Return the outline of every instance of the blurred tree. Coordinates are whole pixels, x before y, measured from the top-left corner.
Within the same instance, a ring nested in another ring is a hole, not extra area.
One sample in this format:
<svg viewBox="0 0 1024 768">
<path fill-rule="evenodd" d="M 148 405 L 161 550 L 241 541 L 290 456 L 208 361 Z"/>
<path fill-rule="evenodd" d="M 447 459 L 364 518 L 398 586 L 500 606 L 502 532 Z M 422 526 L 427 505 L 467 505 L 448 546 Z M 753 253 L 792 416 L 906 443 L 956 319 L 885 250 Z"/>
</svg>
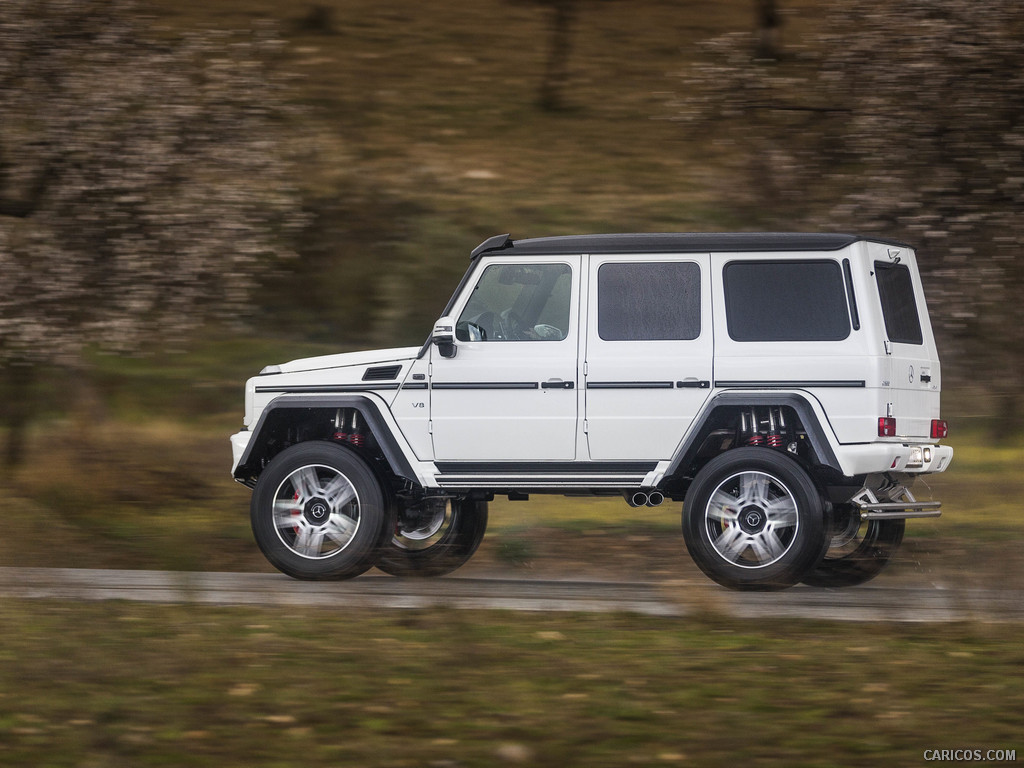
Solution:
<svg viewBox="0 0 1024 768">
<path fill-rule="evenodd" d="M 287 107 L 269 64 L 277 43 L 269 36 L 238 37 L 197 33 L 156 37 L 142 22 L 129 0 L 6 0 L 0 20 L 0 368 L 7 397 L 8 463 L 19 460 L 33 371 L 41 364 L 74 362 L 83 344 L 96 344 L 117 350 L 137 349 L 144 341 L 179 338 L 211 316 L 232 317 L 241 310 L 261 268 L 303 222 L 280 131 Z"/>
<path fill-rule="evenodd" d="M 782 22 L 776 0 L 755 0 L 755 4 L 757 39 L 756 54 L 758 58 L 772 60 L 778 59 L 781 52 L 780 33 Z"/>
<path fill-rule="evenodd" d="M 511 0 L 512 2 L 529 4 L 549 9 L 549 40 L 544 72 L 539 91 L 538 102 L 541 108 L 547 111 L 557 111 L 566 108 L 565 91 L 569 81 L 569 63 L 572 47 L 572 32 L 580 5 L 585 3 L 606 2 L 615 0 Z"/>
<path fill-rule="evenodd" d="M 751 60 L 749 39 L 735 35 L 711 42 L 709 63 L 684 74 L 686 98 L 677 102 L 680 119 L 711 126 L 742 160 L 750 200 L 762 211 L 807 226 L 874 231 L 906 239 L 918 245 L 934 318 L 952 353 L 963 363 L 961 381 L 984 386 L 998 397 L 998 423 L 1009 430 L 1019 428 L 1024 390 L 1024 260 L 1019 257 L 1024 241 L 1024 60 L 1024 6 L 1017 0 L 994 0 L 981 6 L 968 0 L 860 0 L 829 6 L 815 38 L 803 40 L 802 53 L 780 66 L 765 67 Z"/>
</svg>

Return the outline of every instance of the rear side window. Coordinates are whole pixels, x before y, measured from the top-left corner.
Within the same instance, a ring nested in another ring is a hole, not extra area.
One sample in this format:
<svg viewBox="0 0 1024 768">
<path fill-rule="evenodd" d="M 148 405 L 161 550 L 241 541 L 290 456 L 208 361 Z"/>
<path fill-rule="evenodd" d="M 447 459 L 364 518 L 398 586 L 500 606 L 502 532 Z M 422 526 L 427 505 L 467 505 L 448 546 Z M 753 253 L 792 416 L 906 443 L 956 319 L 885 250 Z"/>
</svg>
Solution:
<svg viewBox="0 0 1024 768">
<path fill-rule="evenodd" d="M 842 272 L 838 262 L 827 260 L 730 262 L 724 269 L 724 280 L 728 331 L 731 338 L 737 341 L 839 341 L 850 335 L 850 321 Z"/>
<path fill-rule="evenodd" d="M 875 262 L 875 273 L 886 330 L 889 340 L 893 342 L 920 345 L 924 343 L 909 266 L 905 265 Z"/>
<path fill-rule="evenodd" d="M 668 340 L 692 340 L 700 337 L 701 325 L 700 267 L 694 262 L 645 262 L 641 263 L 605 263 L 598 269 L 598 333 L 601 339 L 612 341 Z"/>
</svg>

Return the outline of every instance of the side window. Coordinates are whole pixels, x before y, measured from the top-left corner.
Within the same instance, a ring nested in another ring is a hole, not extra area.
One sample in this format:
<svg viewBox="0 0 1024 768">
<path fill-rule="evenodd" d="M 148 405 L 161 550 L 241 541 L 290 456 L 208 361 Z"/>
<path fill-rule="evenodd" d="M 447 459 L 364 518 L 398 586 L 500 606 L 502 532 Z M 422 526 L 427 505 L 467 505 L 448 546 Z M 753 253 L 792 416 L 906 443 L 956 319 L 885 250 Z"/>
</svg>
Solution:
<svg viewBox="0 0 1024 768">
<path fill-rule="evenodd" d="M 560 341 L 567 337 L 569 328 L 572 275 L 570 266 L 566 264 L 533 264 L 529 265 L 491 265 L 485 269 L 456 325 L 456 338 L 462 341 Z"/>
<path fill-rule="evenodd" d="M 889 340 L 893 342 L 920 345 L 924 343 L 910 271 L 907 265 L 890 264 L 882 262 L 875 262 L 875 273 L 886 330 Z"/>
<path fill-rule="evenodd" d="M 609 341 L 671 340 L 693 340 L 700 336 L 701 322 L 700 267 L 694 262 L 603 263 L 598 270 L 598 334 L 601 339 Z"/>
<path fill-rule="evenodd" d="M 740 261 L 728 263 L 724 269 L 724 279 L 728 335 L 735 341 L 839 341 L 850 335 L 850 321 L 842 272 L 838 262 L 827 260 L 782 261 Z"/>
</svg>

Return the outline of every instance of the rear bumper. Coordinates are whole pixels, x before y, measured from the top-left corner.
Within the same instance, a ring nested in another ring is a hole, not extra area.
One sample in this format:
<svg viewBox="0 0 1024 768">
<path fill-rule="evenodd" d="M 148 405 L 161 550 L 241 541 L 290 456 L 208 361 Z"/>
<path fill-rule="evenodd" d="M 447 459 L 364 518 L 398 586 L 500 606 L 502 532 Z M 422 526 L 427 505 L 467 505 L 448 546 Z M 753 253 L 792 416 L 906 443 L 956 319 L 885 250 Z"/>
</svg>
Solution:
<svg viewBox="0 0 1024 768">
<path fill-rule="evenodd" d="M 856 445 L 842 445 L 835 451 L 844 475 L 851 476 L 890 472 L 913 475 L 931 474 L 945 471 L 954 456 L 952 447 L 943 445 L 911 443 L 873 443 Z"/>
</svg>

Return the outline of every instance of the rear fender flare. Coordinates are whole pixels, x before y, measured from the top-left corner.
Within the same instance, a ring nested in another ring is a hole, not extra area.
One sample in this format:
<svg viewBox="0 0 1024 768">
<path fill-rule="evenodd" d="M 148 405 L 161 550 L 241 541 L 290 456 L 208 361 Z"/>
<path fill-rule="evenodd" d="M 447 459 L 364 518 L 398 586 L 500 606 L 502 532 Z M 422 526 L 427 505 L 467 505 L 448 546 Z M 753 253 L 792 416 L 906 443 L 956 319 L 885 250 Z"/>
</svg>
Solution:
<svg viewBox="0 0 1024 768">
<path fill-rule="evenodd" d="M 665 477 L 671 477 L 686 473 L 693 462 L 701 445 L 710 432 L 714 412 L 719 409 L 753 406 L 779 406 L 792 408 L 796 413 L 807 436 L 815 455 L 820 463 L 841 473 L 841 466 L 828 436 L 828 432 L 816 413 L 809 396 L 802 393 L 790 392 L 769 393 L 725 392 L 712 397 L 695 419 L 693 426 L 672 457 Z"/>
</svg>

